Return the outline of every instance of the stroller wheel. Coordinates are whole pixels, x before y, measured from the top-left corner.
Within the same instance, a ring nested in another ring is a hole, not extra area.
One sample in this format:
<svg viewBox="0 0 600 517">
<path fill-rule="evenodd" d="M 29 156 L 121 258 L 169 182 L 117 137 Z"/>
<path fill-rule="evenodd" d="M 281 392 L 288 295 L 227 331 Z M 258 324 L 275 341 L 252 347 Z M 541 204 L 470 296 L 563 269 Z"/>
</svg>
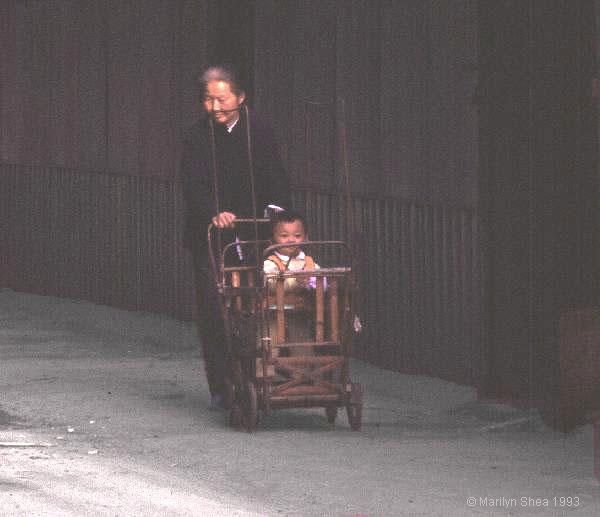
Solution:
<svg viewBox="0 0 600 517">
<path fill-rule="evenodd" d="M 360 431 L 362 424 L 363 392 L 361 384 L 355 383 L 351 383 L 351 387 L 346 408 L 347 412 L 348 420 L 350 426 L 353 431 Z"/>
</svg>

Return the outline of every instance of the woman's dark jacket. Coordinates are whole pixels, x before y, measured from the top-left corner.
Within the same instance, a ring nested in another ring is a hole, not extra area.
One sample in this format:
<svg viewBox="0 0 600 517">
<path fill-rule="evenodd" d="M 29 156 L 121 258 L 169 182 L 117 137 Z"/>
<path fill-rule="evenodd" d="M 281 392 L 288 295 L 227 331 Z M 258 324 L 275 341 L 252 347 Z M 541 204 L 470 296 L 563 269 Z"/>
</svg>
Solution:
<svg viewBox="0 0 600 517">
<path fill-rule="evenodd" d="M 219 212 L 228 211 L 241 218 L 253 218 L 252 192 L 248 151 L 246 111 L 242 108 L 238 122 L 229 134 L 222 125 L 213 124 L 216 153 L 218 204 L 215 198 L 215 183 L 211 137 L 208 118 L 204 117 L 186 132 L 179 172 L 182 180 L 185 209 L 184 246 L 195 252 L 205 252 L 207 229 L 212 217 Z M 256 216 L 261 218 L 268 203 L 287 208 L 291 207 L 289 180 L 280 158 L 273 133 L 256 115 L 250 112 L 250 132 L 256 201 Z"/>
</svg>

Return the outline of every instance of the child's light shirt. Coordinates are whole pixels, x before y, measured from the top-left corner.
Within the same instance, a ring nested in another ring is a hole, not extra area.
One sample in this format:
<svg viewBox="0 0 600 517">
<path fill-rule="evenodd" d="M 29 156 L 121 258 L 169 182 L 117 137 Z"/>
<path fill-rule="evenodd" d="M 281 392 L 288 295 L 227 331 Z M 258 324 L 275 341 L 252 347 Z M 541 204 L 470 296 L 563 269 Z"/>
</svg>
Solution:
<svg viewBox="0 0 600 517">
<path fill-rule="evenodd" d="M 287 267 L 287 271 L 301 271 L 305 269 L 306 265 L 306 255 L 301 249 L 296 256 L 291 258 L 276 251 L 274 253 Z M 264 261 L 263 270 L 266 274 L 278 273 L 279 269 L 276 263 L 268 259 Z M 297 290 L 299 286 L 296 278 L 291 277 L 285 279 L 284 288 L 287 291 Z M 307 287 L 312 288 L 316 288 L 316 277 L 309 277 Z M 314 265 L 314 269 L 320 269 L 319 265 L 315 263 Z"/>
</svg>

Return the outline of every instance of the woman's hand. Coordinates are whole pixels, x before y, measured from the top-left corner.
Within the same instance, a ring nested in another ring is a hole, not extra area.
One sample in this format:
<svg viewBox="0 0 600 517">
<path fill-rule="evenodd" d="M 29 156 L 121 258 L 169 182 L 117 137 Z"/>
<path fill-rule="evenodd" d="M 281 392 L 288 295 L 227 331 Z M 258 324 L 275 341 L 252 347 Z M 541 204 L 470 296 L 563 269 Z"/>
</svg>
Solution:
<svg viewBox="0 0 600 517">
<path fill-rule="evenodd" d="M 221 212 L 212 218 L 212 222 L 215 227 L 220 228 L 232 228 L 236 219 L 236 215 L 230 212 Z"/>
</svg>

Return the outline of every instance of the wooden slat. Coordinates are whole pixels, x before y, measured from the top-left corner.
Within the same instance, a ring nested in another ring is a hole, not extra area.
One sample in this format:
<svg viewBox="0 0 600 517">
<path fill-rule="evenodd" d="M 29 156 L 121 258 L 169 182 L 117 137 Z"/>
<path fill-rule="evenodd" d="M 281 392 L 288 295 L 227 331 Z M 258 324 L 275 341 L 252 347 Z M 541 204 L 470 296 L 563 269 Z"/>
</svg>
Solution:
<svg viewBox="0 0 600 517">
<path fill-rule="evenodd" d="M 285 293 L 285 287 L 283 278 L 278 278 L 276 281 L 276 324 L 277 334 L 276 339 L 274 344 L 276 345 L 285 341 L 286 340 L 285 325 L 285 313 L 284 309 Z"/>
<path fill-rule="evenodd" d="M 325 307 L 324 300 L 324 277 L 317 277 L 315 301 L 315 323 L 316 327 L 315 331 L 316 335 L 315 340 L 317 343 L 322 342 L 325 338 L 325 320 L 324 311 Z"/>
<path fill-rule="evenodd" d="M 307 356 L 285 357 L 278 357 L 275 361 L 276 365 L 284 367 L 297 368 L 317 365 L 320 366 L 341 363 L 344 358 L 340 356 Z"/>
<path fill-rule="evenodd" d="M 330 341 L 337 342 L 339 341 L 339 323 L 340 313 L 339 315 L 338 283 L 336 279 L 331 279 L 328 286 L 329 305 L 330 327 L 330 335 L 329 337 Z"/>
<path fill-rule="evenodd" d="M 238 271 L 232 271 L 231 274 L 231 286 L 234 288 L 239 288 L 241 284 L 240 277 L 240 272 Z M 238 312 L 241 311 L 242 307 L 242 300 L 240 296 L 239 295 L 234 297 L 234 304 Z"/>
<path fill-rule="evenodd" d="M 273 396 L 273 399 L 277 400 L 278 397 L 288 397 L 309 396 L 313 396 L 332 395 L 332 390 L 327 388 L 323 386 L 310 386 L 305 385 L 301 386 L 296 386 L 288 388 L 280 392 Z"/>
<path fill-rule="evenodd" d="M 273 407 L 302 407 L 319 406 L 325 403 L 341 402 L 344 399 L 339 394 L 323 393 L 304 393 L 299 395 L 293 395 L 287 394 L 284 396 L 275 396 L 269 398 Z"/>
<path fill-rule="evenodd" d="M 319 343 L 311 342 L 287 342 L 281 343 L 276 346 L 279 348 L 301 347 L 314 347 L 318 348 L 335 346 L 340 346 L 338 342 L 332 341 L 324 341 Z"/>
</svg>

